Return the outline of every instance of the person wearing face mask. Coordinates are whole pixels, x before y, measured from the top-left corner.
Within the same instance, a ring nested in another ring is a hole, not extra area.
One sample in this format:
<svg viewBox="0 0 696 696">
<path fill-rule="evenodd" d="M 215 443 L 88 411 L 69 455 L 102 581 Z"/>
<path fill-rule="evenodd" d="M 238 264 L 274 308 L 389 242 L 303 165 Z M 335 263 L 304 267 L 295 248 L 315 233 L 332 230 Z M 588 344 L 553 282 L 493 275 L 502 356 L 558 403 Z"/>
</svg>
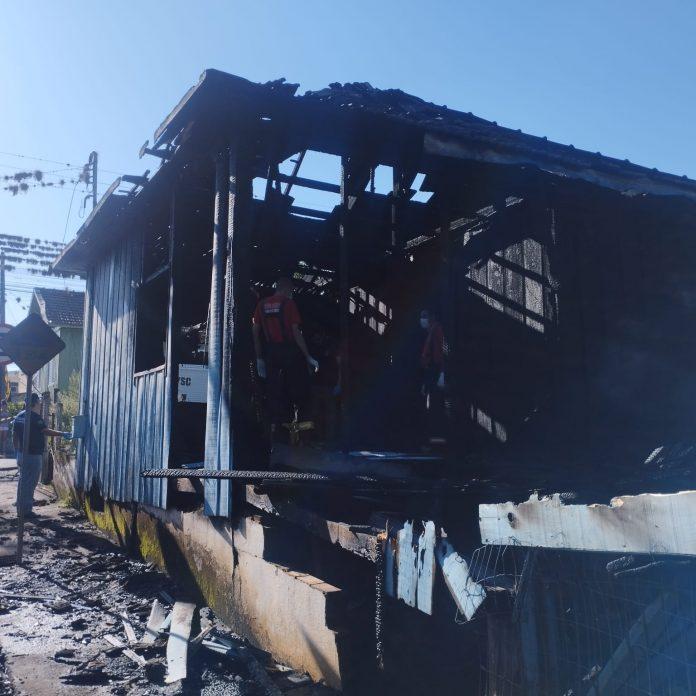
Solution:
<svg viewBox="0 0 696 696">
<path fill-rule="evenodd" d="M 422 394 L 425 400 L 425 409 L 428 416 L 428 427 L 431 435 L 438 429 L 444 417 L 445 361 L 445 340 L 443 328 L 434 313 L 430 310 L 422 310 L 420 316 L 420 324 L 425 334 L 424 342 L 421 354 L 421 364 L 423 376 Z"/>
</svg>

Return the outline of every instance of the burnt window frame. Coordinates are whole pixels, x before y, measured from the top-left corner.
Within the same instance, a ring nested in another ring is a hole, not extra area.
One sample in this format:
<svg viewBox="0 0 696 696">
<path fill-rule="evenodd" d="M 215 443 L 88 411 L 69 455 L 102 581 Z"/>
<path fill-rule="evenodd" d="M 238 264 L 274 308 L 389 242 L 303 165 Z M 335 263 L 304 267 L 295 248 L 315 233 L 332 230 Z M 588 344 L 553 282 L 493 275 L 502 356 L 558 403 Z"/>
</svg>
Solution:
<svg viewBox="0 0 696 696">
<path fill-rule="evenodd" d="M 143 234 L 141 242 L 142 265 L 140 281 L 137 286 L 135 302 L 135 318 L 134 377 L 154 371 L 166 369 L 167 359 L 168 324 L 170 293 L 171 259 L 171 226 L 167 223 L 163 233 L 158 235 L 158 228 L 150 224 Z M 161 344 L 161 359 L 157 358 Z"/>
</svg>

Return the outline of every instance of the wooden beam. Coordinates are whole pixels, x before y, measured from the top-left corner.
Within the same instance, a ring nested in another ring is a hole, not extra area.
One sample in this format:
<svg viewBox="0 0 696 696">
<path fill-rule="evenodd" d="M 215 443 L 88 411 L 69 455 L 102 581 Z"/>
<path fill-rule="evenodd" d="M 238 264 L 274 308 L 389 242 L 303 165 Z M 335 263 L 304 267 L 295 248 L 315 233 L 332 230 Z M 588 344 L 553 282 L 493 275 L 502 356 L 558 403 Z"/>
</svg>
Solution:
<svg viewBox="0 0 696 696">
<path fill-rule="evenodd" d="M 159 602 L 156 598 L 153 603 L 146 627 L 144 635 L 141 642 L 145 644 L 151 644 L 158 638 L 160 629 L 166 617 L 166 610 L 163 604 Z"/>
<path fill-rule="evenodd" d="M 458 554 L 447 539 L 443 538 L 438 541 L 436 549 L 437 561 L 443 573 L 446 585 L 450 592 L 459 610 L 466 620 L 471 620 L 478 608 L 483 602 L 486 596 L 483 586 L 476 582 L 471 578 L 468 565 L 465 559 Z"/>
<path fill-rule="evenodd" d="M 506 545 L 587 551 L 682 555 L 696 556 L 696 491 L 683 491 L 672 494 L 645 494 L 612 498 L 609 505 L 564 505 L 558 494 L 544 499 L 534 495 L 524 503 L 483 504 L 479 506 L 479 523 L 482 542 L 489 545 Z"/>
<path fill-rule="evenodd" d="M 402 234 L 403 226 L 404 207 L 409 201 L 414 192 L 410 188 L 417 174 L 417 169 L 408 169 L 393 167 L 392 174 L 391 213 L 391 245 L 395 248 L 400 248 L 405 241 Z"/>
<path fill-rule="evenodd" d="M 436 528 L 433 521 L 427 521 L 419 538 L 417 556 L 418 560 L 416 596 L 416 605 L 419 610 L 429 615 L 433 613 L 433 597 L 436 567 L 435 562 Z"/>
<path fill-rule="evenodd" d="M 303 216 L 326 220 L 331 216 L 331 213 L 326 211 L 321 211 L 304 207 L 298 206 L 290 206 L 289 211 L 290 213 Z"/>
<path fill-rule="evenodd" d="M 433 596 L 436 573 L 435 555 L 436 531 L 434 522 L 430 521 L 424 522 L 418 540 L 414 542 L 414 522 L 407 521 L 391 536 L 396 539 L 394 544 L 387 538 L 384 557 L 385 567 L 385 590 L 387 594 L 401 600 L 406 604 L 430 615 L 433 610 Z"/>
<path fill-rule="evenodd" d="M 251 316 L 253 312 L 251 305 L 251 237 L 252 173 L 250 153 L 246 143 L 239 140 L 231 143 L 228 152 L 229 174 L 227 211 L 227 253 L 224 292 L 224 306 L 219 309 L 223 316 L 221 373 L 218 414 L 219 425 L 216 464 L 217 470 L 230 470 L 236 467 L 245 468 L 238 460 L 244 451 L 249 451 L 244 445 L 252 429 L 247 427 L 251 408 L 251 391 L 248 361 L 251 357 Z M 227 481 L 215 481 L 206 491 L 206 513 L 215 516 L 228 516 L 231 512 L 231 484 Z"/>
<path fill-rule="evenodd" d="M 350 324 L 350 285 L 349 240 L 352 235 L 352 228 L 354 220 L 353 209 L 359 196 L 364 190 L 370 175 L 371 166 L 363 159 L 355 157 L 341 157 L 341 169 L 340 204 L 341 208 L 339 230 L 339 322 L 341 373 L 341 444 L 344 451 L 349 451 L 351 442 L 351 382 L 349 334 Z"/>
<path fill-rule="evenodd" d="M 396 560 L 397 574 L 397 581 L 396 585 L 397 597 L 402 600 L 409 606 L 416 607 L 417 573 L 418 557 L 416 548 L 413 543 L 413 522 L 406 522 L 402 528 L 397 532 L 397 556 Z"/>
<path fill-rule="evenodd" d="M 122 612 L 121 615 L 122 622 L 125 634 L 129 643 L 134 644 L 138 642 L 136 634 L 132 624 L 126 612 Z"/>
<path fill-rule="evenodd" d="M 340 185 L 320 181 L 297 176 L 290 175 L 279 172 L 274 178 L 282 183 L 286 183 L 291 186 L 293 185 L 305 188 L 340 194 L 341 190 Z"/>
<path fill-rule="evenodd" d="M 187 663 L 188 643 L 190 636 L 193 617 L 195 610 L 195 604 L 184 602 L 176 602 L 173 609 L 171 626 L 166 650 L 167 670 L 166 683 L 170 684 L 186 678 L 187 674 Z"/>
<path fill-rule="evenodd" d="M 176 251 L 179 235 L 177 227 L 177 217 L 180 206 L 177 202 L 177 186 L 176 183 L 171 193 L 169 223 L 169 238 L 168 261 L 166 266 L 169 271 L 168 286 L 168 312 L 167 319 L 165 363 L 166 367 L 165 379 L 162 466 L 169 467 L 172 441 L 172 427 L 177 388 L 179 376 L 178 359 L 178 351 L 179 337 L 176 328 L 176 296 L 178 280 L 175 270 L 181 263 L 180 255 Z M 159 482 L 159 486 L 165 486 L 168 484 Z"/>
<path fill-rule="evenodd" d="M 221 378 L 224 287 L 226 248 L 227 195 L 229 173 L 227 155 L 226 151 L 219 151 L 215 158 L 215 183 L 213 229 L 212 270 L 208 333 L 208 373 L 205 442 L 205 469 L 217 469 L 220 389 Z M 216 507 L 218 484 L 212 480 L 204 481 L 205 514 L 212 514 Z"/>
<path fill-rule="evenodd" d="M 377 536 L 368 532 L 353 530 L 350 524 L 328 520 L 315 513 L 302 508 L 293 502 L 275 499 L 264 493 L 258 493 L 253 485 L 247 485 L 245 492 L 246 501 L 255 507 L 271 515 L 277 516 L 301 527 L 318 537 L 366 559 L 374 562 L 377 557 Z"/>
</svg>

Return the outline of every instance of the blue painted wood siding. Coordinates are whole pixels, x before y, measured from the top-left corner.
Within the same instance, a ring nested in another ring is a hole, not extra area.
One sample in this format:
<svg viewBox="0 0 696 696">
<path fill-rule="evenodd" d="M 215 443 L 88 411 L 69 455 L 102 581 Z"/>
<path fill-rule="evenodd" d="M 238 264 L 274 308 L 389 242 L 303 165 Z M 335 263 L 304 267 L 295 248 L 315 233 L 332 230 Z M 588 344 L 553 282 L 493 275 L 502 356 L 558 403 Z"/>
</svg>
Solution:
<svg viewBox="0 0 696 696">
<path fill-rule="evenodd" d="M 163 368 L 134 376 L 137 283 L 141 272 L 141 244 L 139 235 L 134 235 L 120 243 L 92 269 L 91 288 L 87 309 L 91 314 L 90 376 L 85 411 L 88 423 L 84 446 L 79 449 L 78 474 L 83 488 L 88 491 L 94 482 L 103 497 L 120 502 L 138 501 L 160 507 L 166 507 L 166 480 L 143 480 L 139 473 L 145 469 L 163 467 L 163 430 L 165 406 L 165 372 Z"/>
</svg>

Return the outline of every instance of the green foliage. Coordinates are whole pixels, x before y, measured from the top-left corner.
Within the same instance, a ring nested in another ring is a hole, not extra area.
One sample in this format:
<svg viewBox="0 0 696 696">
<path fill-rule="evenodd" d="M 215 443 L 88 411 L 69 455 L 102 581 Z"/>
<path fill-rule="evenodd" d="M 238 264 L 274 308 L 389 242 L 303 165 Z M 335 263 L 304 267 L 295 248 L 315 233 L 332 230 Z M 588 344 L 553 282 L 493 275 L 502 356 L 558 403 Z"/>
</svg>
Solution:
<svg viewBox="0 0 696 696">
<path fill-rule="evenodd" d="M 60 400 L 62 404 L 62 416 L 61 421 L 58 425 L 59 429 L 66 431 L 72 430 L 72 418 L 79 413 L 80 374 L 80 372 L 74 370 L 70 375 L 67 389 L 60 392 Z"/>
<path fill-rule="evenodd" d="M 10 417 L 14 418 L 20 411 L 24 410 L 24 401 L 20 402 L 7 402 L 7 409 Z"/>
</svg>

